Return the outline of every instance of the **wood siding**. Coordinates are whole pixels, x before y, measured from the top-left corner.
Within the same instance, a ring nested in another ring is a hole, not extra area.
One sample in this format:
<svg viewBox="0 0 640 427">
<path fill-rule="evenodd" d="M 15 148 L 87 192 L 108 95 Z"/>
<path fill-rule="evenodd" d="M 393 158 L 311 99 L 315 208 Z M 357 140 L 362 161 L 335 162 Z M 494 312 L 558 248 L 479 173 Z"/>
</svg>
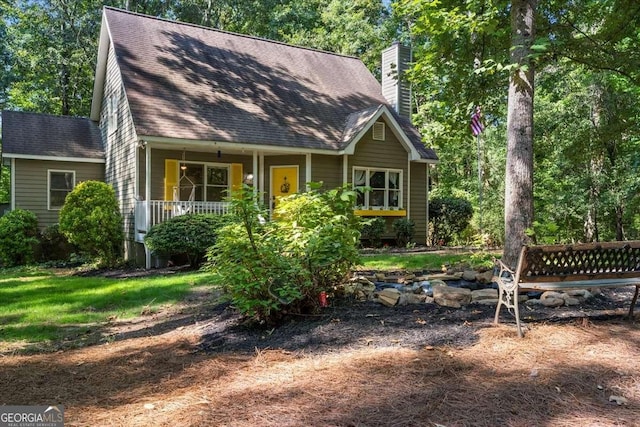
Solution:
<svg viewBox="0 0 640 427">
<path fill-rule="evenodd" d="M 71 162 L 15 159 L 15 177 L 16 181 L 15 208 L 32 211 L 38 217 L 38 227 L 42 229 L 59 222 L 59 210 L 48 210 L 48 170 L 54 170 L 75 171 L 75 184 L 89 180 L 104 181 L 104 163 L 93 163 Z"/>
<path fill-rule="evenodd" d="M 424 244 L 426 240 L 427 224 L 426 165 L 419 163 L 411 163 L 410 170 L 411 176 L 409 176 L 408 163 L 408 153 L 402 144 L 390 129 L 386 121 L 385 141 L 373 140 L 371 128 L 357 144 L 354 155 L 349 156 L 348 167 L 348 181 L 352 183 L 353 175 L 353 167 L 363 167 L 402 170 L 402 207 L 408 210 L 409 218 L 414 220 L 416 226 L 414 239 L 417 243 Z M 387 226 L 384 238 L 395 238 L 391 225 L 397 217 L 385 217 Z M 342 168 L 335 172 L 342 178 Z M 407 185 L 411 179 L 411 186 Z M 411 190 L 410 195 L 408 191 L 409 186 Z"/>
<path fill-rule="evenodd" d="M 129 253 L 134 239 L 134 220 L 136 169 L 135 159 L 136 155 L 137 138 L 123 86 L 122 80 L 112 45 L 110 45 L 108 55 L 107 66 L 99 124 L 105 146 L 105 182 L 111 185 L 114 189 L 119 202 L 123 221 L 125 236 L 125 258 L 130 259 Z M 113 133 L 108 130 L 108 103 L 112 96 L 117 96 L 118 101 L 117 108 L 117 128 Z"/>
<path fill-rule="evenodd" d="M 311 178 L 313 182 L 323 182 L 323 190 L 329 190 L 343 185 L 343 156 L 336 156 L 312 154 L 312 171 Z"/>
<path fill-rule="evenodd" d="M 426 244 L 427 228 L 427 171 L 428 165 L 421 163 L 412 163 L 411 166 L 410 204 L 410 217 L 415 223 L 415 228 L 414 241 L 419 244 Z"/>
</svg>

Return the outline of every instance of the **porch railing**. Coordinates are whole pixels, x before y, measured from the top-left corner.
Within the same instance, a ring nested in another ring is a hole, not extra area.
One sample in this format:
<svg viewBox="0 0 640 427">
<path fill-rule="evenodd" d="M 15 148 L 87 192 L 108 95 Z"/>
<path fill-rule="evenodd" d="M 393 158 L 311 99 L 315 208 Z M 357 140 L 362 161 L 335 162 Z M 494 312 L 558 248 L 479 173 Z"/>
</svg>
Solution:
<svg viewBox="0 0 640 427">
<path fill-rule="evenodd" d="M 184 201 L 161 201 L 154 200 L 150 201 L 136 201 L 135 212 L 136 236 L 141 239 L 143 234 L 149 231 L 151 227 L 174 217 L 186 214 L 212 214 L 221 215 L 227 213 L 230 204 L 226 202 L 206 202 L 196 201 L 192 202 Z"/>
</svg>

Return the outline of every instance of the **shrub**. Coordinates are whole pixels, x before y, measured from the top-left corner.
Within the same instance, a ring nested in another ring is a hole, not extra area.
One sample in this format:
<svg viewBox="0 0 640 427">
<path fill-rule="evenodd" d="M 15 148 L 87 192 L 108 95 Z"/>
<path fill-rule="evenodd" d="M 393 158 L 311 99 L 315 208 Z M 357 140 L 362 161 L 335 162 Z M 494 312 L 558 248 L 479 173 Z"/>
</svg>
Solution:
<svg viewBox="0 0 640 427">
<path fill-rule="evenodd" d="M 114 265 L 119 257 L 123 242 L 122 220 L 114 190 L 106 183 L 95 181 L 85 181 L 76 186 L 67 196 L 60 212 L 60 230 L 70 242 L 78 246 L 79 250 L 104 265 Z"/>
<path fill-rule="evenodd" d="M 188 214 L 175 217 L 154 226 L 145 237 L 145 244 L 153 251 L 159 255 L 167 257 L 186 256 L 191 267 L 199 267 L 205 257 L 208 248 L 214 245 L 216 241 L 217 230 L 225 223 L 227 217 L 221 216 L 198 214 Z"/>
<path fill-rule="evenodd" d="M 223 286 L 235 307 L 245 314 L 252 316 L 261 321 L 273 322 L 286 312 L 301 313 L 316 310 L 319 292 L 329 290 L 344 279 L 353 265 L 358 262 L 359 220 L 353 213 L 356 192 L 341 188 L 325 192 L 315 190 L 281 199 L 274 213 L 274 221 L 264 221 L 268 214 L 255 198 L 251 189 L 246 187 L 232 199 L 232 223 L 219 230 L 217 242 L 209 251 L 206 269 L 215 273 L 216 280 Z"/>
<path fill-rule="evenodd" d="M 440 244 L 447 245 L 468 226 L 473 214 L 473 209 L 471 203 L 465 199 L 454 197 L 443 197 L 432 199 L 429 204 L 429 214 L 431 229 L 431 245 Z"/>
<path fill-rule="evenodd" d="M 396 244 L 400 247 L 406 247 L 409 242 L 413 239 L 414 235 L 415 228 L 415 224 L 413 220 L 405 218 L 398 218 L 392 222 L 392 227 L 395 233 L 396 239 Z"/>
<path fill-rule="evenodd" d="M 372 247 L 380 247 L 382 243 L 381 239 L 386 227 L 386 220 L 381 217 L 372 217 L 374 218 L 363 219 L 362 224 L 361 237 L 369 242 Z"/>
<path fill-rule="evenodd" d="M 20 209 L 16 209 L 0 217 L 0 260 L 6 267 L 27 264 L 34 261 L 34 249 L 38 242 L 37 237 L 37 218 L 35 214 L 29 211 Z"/>
<path fill-rule="evenodd" d="M 67 238 L 60 230 L 59 224 L 54 224 L 41 231 L 39 238 L 42 261 L 68 261 L 75 249 L 73 245 L 69 242 Z"/>
</svg>

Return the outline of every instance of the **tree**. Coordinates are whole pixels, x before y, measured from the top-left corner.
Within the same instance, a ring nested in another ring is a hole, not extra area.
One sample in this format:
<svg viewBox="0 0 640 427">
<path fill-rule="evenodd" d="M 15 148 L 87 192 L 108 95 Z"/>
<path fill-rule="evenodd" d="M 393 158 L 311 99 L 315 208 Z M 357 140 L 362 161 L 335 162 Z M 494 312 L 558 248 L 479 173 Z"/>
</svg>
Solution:
<svg viewBox="0 0 640 427">
<path fill-rule="evenodd" d="M 8 9 L 5 24 L 9 22 L 7 29 L 12 59 L 13 80 L 8 93 L 7 105 L 12 108 L 64 115 L 88 115 L 90 106 L 93 76 L 102 2 L 95 0 L 74 1 L 54 0 L 35 2 L 24 0 L 16 0 L 13 6 Z"/>
<path fill-rule="evenodd" d="M 525 231 L 533 225 L 533 124 L 534 90 L 534 63 L 531 56 L 535 37 L 534 17 L 537 0 L 511 0 L 511 24 L 512 36 L 511 59 L 512 72 L 509 83 L 507 125 L 507 146 L 505 202 L 505 242 L 503 260 L 507 265 L 515 265 L 522 245 L 529 239 Z"/>
</svg>

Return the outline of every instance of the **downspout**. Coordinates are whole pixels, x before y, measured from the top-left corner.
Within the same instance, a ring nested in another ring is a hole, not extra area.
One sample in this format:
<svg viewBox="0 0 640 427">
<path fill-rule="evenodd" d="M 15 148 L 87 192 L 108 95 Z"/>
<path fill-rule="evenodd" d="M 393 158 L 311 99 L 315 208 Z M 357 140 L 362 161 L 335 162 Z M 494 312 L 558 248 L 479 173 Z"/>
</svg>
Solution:
<svg viewBox="0 0 640 427">
<path fill-rule="evenodd" d="M 151 147 L 145 144 L 145 180 L 145 201 L 146 199 L 145 208 L 145 230 L 148 234 L 150 228 L 151 202 Z M 143 239 L 143 244 L 145 251 L 145 265 L 147 270 L 151 268 L 151 252 L 148 248 Z"/>
</svg>

